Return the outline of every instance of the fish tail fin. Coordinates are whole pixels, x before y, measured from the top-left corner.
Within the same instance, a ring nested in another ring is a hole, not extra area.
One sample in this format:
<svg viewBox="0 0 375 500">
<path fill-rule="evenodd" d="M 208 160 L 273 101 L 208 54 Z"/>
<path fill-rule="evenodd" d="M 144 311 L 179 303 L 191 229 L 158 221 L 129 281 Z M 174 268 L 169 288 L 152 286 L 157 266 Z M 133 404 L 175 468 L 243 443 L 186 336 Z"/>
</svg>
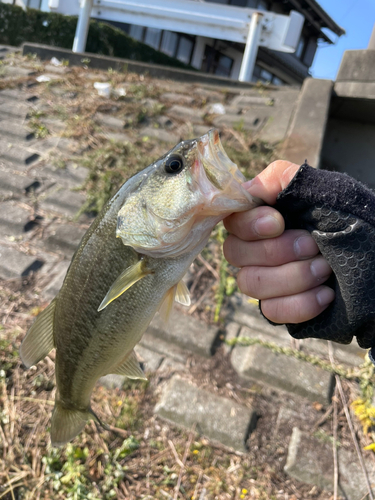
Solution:
<svg viewBox="0 0 375 500">
<path fill-rule="evenodd" d="M 91 418 L 91 412 L 88 410 L 80 410 L 64 408 L 60 401 L 57 400 L 52 414 L 51 431 L 51 442 L 52 446 L 59 447 L 64 445 L 70 441 L 80 433 L 85 426 L 88 419 Z"/>
</svg>

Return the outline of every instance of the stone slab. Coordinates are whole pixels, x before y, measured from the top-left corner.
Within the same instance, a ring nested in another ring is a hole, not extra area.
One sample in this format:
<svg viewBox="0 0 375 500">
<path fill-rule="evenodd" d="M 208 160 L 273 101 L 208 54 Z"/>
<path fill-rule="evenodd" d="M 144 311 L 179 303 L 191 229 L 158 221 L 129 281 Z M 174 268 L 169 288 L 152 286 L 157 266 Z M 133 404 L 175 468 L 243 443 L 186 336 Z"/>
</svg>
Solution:
<svg viewBox="0 0 375 500">
<path fill-rule="evenodd" d="M 54 136 L 41 140 L 37 140 L 32 143 L 32 148 L 41 155 L 48 153 L 54 150 L 58 150 L 64 153 L 73 154 L 82 152 L 82 149 L 77 141 L 64 137 Z"/>
<path fill-rule="evenodd" d="M 179 136 L 168 131 L 160 128 L 161 129 L 150 127 L 145 127 L 140 133 L 141 137 L 150 137 L 158 139 L 158 140 L 163 142 L 177 144 L 179 141 Z"/>
<path fill-rule="evenodd" d="M 5 71 L 5 75 L 7 76 L 18 77 L 22 77 L 31 76 L 36 74 L 36 71 L 26 68 L 19 66 L 5 65 L 4 69 Z"/>
<path fill-rule="evenodd" d="M 43 290 L 41 294 L 44 300 L 52 300 L 56 296 L 60 289 L 62 285 L 66 275 L 68 269 L 70 264 L 70 260 L 63 260 L 56 264 L 52 270 L 50 274 L 51 280 L 47 286 Z"/>
<path fill-rule="evenodd" d="M 69 257 L 71 257 L 79 245 L 86 231 L 86 229 L 69 224 L 53 224 L 49 229 L 49 236 L 44 240 L 44 244 L 47 249 L 53 252 L 60 252 Z"/>
<path fill-rule="evenodd" d="M 241 327 L 238 323 L 232 322 L 230 322 L 226 325 L 225 330 L 225 339 L 226 341 L 230 341 L 238 337 L 239 333 L 240 333 Z M 233 346 L 227 345 L 229 344 L 224 343 L 223 347 L 225 354 L 229 354 L 233 349 Z"/>
<path fill-rule="evenodd" d="M 330 80 L 323 80 L 307 78 L 303 84 L 299 98 L 296 111 L 281 152 L 281 156 L 293 162 L 302 165 L 307 158 L 308 163 L 315 168 L 319 168 L 323 142 L 327 124 L 329 109 L 333 88 L 333 82 Z"/>
<path fill-rule="evenodd" d="M 63 168 L 57 166 L 52 164 L 47 164 L 42 167 L 31 169 L 30 172 L 34 177 L 42 180 L 49 181 L 49 185 L 56 183 L 67 188 L 79 188 L 83 184 L 89 173 L 89 169 L 83 166 L 77 165 L 72 162 L 67 162 Z"/>
<path fill-rule="evenodd" d="M 161 101 L 165 101 L 171 103 L 175 103 L 181 105 L 190 105 L 194 103 L 194 97 L 184 94 L 179 94 L 171 92 L 168 92 L 161 95 L 160 98 Z"/>
<path fill-rule="evenodd" d="M 15 139 L 9 140 L 0 139 L 0 158 L 16 166 L 16 167 L 20 166 L 22 170 L 26 166 L 28 166 L 35 162 L 39 159 L 39 155 L 34 151 L 30 149 L 23 147 L 20 142 Z"/>
<path fill-rule="evenodd" d="M 1 204 L 0 217 L 0 231 L 3 236 L 19 236 L 25 234 L 25 229 L 30 218 L 30 212 L 18 206 L 10 201 L 6 201 Z"/>
<path fill-rule="evenodd" d="M 43 265 L 43 261 L 40 260 L 33 256 L 27 255 L 13 248 L 2 245 L 0 245 L 0 277 L 4 279 L 22 278 L 28 276 L 32 272 L 39 270 Z"/>
<path fill-rule="evenodd" d="M 96 113 L 94 120 L 100 125 L 113 129 L 120 129 L 120 130 L 124 128 L 125 121 L 122 119 L 109 115 L 102 113 Z"/>
<path fill-rule="evenodd" d="M 104 134 L 105 138 L 109 140 L 114 142 L 118 142 L 122 143 L 131 142 L 131 139 L 129 135 L 124 133 L 118 132 L 105 132 Z"/>
<path fill-rule="evenodd" d="M 272 97 L 257 95 L 250 95 L 246 94 L 244 95 L 238 95 L 233 98 L 230 102 L 230 106 L 235 106 L 241 108 L 248 108 L 254 106 L 260 106 L 258 105 L 265 106 L 272 105 L 273 101 Z"/>
<path fill-rule="evenodd" d="M 159 354 L 163 357 L 167 356 L 177 362 L 181 363 L 185 363 L 188 356 L 188 352 L 175 344 L 162 339 L 153 335 L 153 326 L 151 325 L 142 337 L 141 342 L 140 340 L 139 345 L 148 349 L 149 350 Z"/>
<path fill-rule="evenodd" d="M 186 122 L 186 121 L 190 122 L 194 124 L 204 124 L 201 111 L 198 109 L 183 106 L 179 105 L 173 105 L 170 109 L 165 112 L 170 117 Z"/>
<path fill-rule="evenodd" d="M 336 82 L 348 81 L 365 82 L 375 82 L 375 50 L 345 50 L 336 79 Z"/>
<path fill-rule="evenodd" d="M 197 431 L 211 439 L 231 448 L 244 452 L 246 448 L 246 442 L 250 432 L 256 427 L 256 415 L 254 411 L 235 402 L 194 386 L 190 382 L 175 375 L 165 388 L 161 397 L 154 410 L 157 415 L 173 423 L 189 429 L 195 424 Z"/>
<path fill-rule="evenodd" d="M 298 427 L 294 427 L 289 444 L 287 462 L 284 469 L 288 475 L 300 481 L 328 490 L 333 490 L 333 482 L 334 472 L 333 468 L 332 445 L 325 443 L 310 435 L 301 431 Z M 339 490 L 343 494 L 347 500 L 361 500 L 366 497 L 367 488 L 362 470 L 360 466 L 358 458 L 353 447 L 351 451 L 338 447 L 338 454 Z M 372 459 L 370 461 L 370 452 L 365 452 L 369 459 L 364 456 L 366 466 L 370 481 L 374 488 L 375 482 L 375 470 Z"/>
<path fill-rule="evenodd" d="M 144 346 L 137 344 L 134 349 L 145 373 L 151 372 L 155 372 L 159 367 L 164 359 L 162 355 L 144 347 Z"/>
<path fill-rule="evenodd" d="M 335 83 L 334 88 L 335 92 L 337 96 L 342 97 L 354 99 L 360 99 L 371 100 L 375 99 L 375 81 L 368 82 L 348 81 L 340 81 Z"/>
<path fill-rule="evenodd" d="M 34 133 L 30 128 L 23 126 L 18 123 L 7 120 L 0 120 L 0 134 L 3 136 L 7 136 L 14 137 L 20 140 L 26 141 L 30 140 L 34 137 Z"/>
<path fill-rule="evenodd" d="M 0 116 L 4 117 L 6 116 L 8 117 L 17 118 L 22 120 L 26 119 L 27 115 L 30 110 L 30 106 L 24 103 L 18 103 L 11 101 L 7 101 L 0 104 Z"/>
<path fill-rule="evenodd" d="M 4 89 L 0 91 L 0 99 L 3 98 L 10 99 L 14 100 L 18 102 L 25 101 L 31 103 L 32 103 L 36 102 L 39 98 L 36 96 L 28 93 L 23 90 L 15 89 Z"/>
<path fill-rule="evenodd" d="M 326 404 L 330 401 L 332 394 L 334 383 L 333 375 L 319 367 L 287 355 L 276 353 L 265 347 L 256 344 L 251 346 L 236 346 L 233 351 L 231 357 L 232 366 L 243 380 L 255 380 L 277 389 L 293 393 L 306 398 L 311 401 Z"/>
<path fill-rule="evenodd" d="M 68 218 L 74 218 L 82 206 L 86 199 L 84 195 L 80 193 L 71 191 L 64 188 L 57 188 L 40 203 L 40 206 L 43 210 L 48 211 L 59 213 L 63 215 Z"/>
<path fill-rule="evenodd" d="M 0 170 L 0 201 L 5 199 L 12 198 L 17 195 L 25 195 L 26 191 L 32 186 L 35 181 L 34 177 L 20 175 L 14 172 L 9 171 L 5 170 Z"/>
<path fill-rule="evenodd" d="M 165 341 L 173 343 L 184 349 L 205 357 L 210 357 L 213 352 L 215 343 L 219 333 L 219 328 L 199 321 L 191 316 L 185 315 L 174 309 L 169 322 L 169 327 L 166 327 L 159 315 L 155 316 L 147 331 L 155 337 L 160 338 Z"/>
</svg>

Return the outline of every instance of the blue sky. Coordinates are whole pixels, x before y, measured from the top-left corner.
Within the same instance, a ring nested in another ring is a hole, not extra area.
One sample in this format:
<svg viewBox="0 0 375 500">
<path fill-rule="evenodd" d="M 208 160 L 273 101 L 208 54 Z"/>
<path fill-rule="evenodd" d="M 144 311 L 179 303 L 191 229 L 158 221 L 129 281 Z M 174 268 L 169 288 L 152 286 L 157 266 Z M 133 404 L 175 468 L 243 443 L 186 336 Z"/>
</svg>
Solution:
<svg viewBox="0 0 375 500">
<path fill-rule="evenodd" d="M 322 42 L 316 54 L 313 65 L 311 69 L 312 75 L 317 78 L 335 79 L 343 54 L 345 50 L 364 49 L 367 47 L 375 20 L 375 0 L 318 0 L 318 2 L 324 9 L 335 21 L 339 25 L 345 29 L 347 35 L 342 35 L 333 46 L 328 46 Z M 332 38 L 338 38 L 334 34 Z"/>
</svg>

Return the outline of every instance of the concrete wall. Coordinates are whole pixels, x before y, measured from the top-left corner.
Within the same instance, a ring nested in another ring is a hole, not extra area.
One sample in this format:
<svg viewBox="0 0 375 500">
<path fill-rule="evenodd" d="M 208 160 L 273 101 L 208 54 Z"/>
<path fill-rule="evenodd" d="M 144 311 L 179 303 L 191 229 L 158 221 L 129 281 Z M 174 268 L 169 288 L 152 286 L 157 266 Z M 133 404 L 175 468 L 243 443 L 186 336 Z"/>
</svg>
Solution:
<svg viewBox="0 0 375 500">
<path fill-rule="evenodd" d="M 347 173 L 353 177 L 365 183 L 374 190 L 375 188 L 375 124 L 332 117 L 328 119 L 324 141 L 321 156 L 321 167 Z"/>
</svg>

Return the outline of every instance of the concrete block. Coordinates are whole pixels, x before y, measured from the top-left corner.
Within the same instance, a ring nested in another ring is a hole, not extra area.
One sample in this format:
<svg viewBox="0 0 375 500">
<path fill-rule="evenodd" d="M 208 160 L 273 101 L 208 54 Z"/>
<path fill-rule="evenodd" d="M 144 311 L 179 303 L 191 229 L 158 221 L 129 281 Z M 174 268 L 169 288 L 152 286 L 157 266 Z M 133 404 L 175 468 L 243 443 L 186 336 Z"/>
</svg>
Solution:
<svg viewBox="0 0 375 500">
<path fill-rule="evenodd" d="M 56 212 L 61 214 L 68 218 L 74 218 L 82 206 L 86 199 L 84 195 L 80 193 L 71 191 L 64 188 L 57 188 L 40 203 L 41 208 L 46 211 Z"/>
<path fill-rule="evenodd" d="M 30 110 L 30 105 L 21 102 L 16 104 L 12 101 L 7 101 L 0 104 L 0 116 L 5 117 L 9 117 L 18 119 L 25 120 L 27 115 Z"/>
<path fill-rule="evenodd" d="M 272 105 L 273 101 L 272 97 L 257 95 L 250 95 L 246 94 L 244 95 L 238 95 L 233 98 L 230 102 L 230 106 L 235 106 L 239 108 L 247 108 L 255 106 L 267 106 Z"/>
<path fill-rule="evenodd" d="M 100 386 L 102 386 L 108 389 L 122 389 L 124 383 L 127 377 L 126 377 L 122 375 L 114 374 L 109 374 L 100 378 L 97 383 Z"/>
<path fill-rule="evenodd" d="M 0 278 L 6 279 L 21 278 L 28 276 L 32 272 L 39 270 L 43 265 L 43 261 L 39 260 L 33 256 L 27 255 L 13 248 L 2 245 L 0 245 Z"/>
<path fill-rule="evenodd" d="M 231 322 L 226 325 L 225 330 L 225 340 L 228 341 L 232 340 L 238 337 L 241 327 L 238 323 L 232 322 Z M 225 354 L 229 354 L 233 349 L 233 346 L 231 346 L 225 343 L 223 347 Z"/>
<path fill-rule="evenodd" d="M 334 380 L 332 375 L 319 367 L 287 355 L 276 353 L 267 348 L 260 345 L 254 345 L 250 346 L 236 346 L 233 351 L 231 357 L 231 361 L 234 368 L 242 379 L 247 380 L 256 380 L 257 382 L 264 383 L 274 388 L 293 393 L 306 398 L 314 402 L 316 401 L 325 404 L 329 403 L 332 395 Z"/>
<path fill-rule="evenodd" d="M 347 81 L 340 81 L 335 83 L 334 90 L 337 96 L 342 97 L 356 99 L 364 99 L 368 101 L 375 98 L 375 81 L 369 82 Z"/>
<path fill-rule="evenodd" d="M 145 373 L 154 372 L 158 369 L 161 364 L 163 360 L 163 356 L 156 352 L 146 348 L 138 344 L 134 349 L 140 362 L 143 366 Z"/>
<path fill-rule="evenodd" d="M 240 126 L 247 130 L 254 131 L 260 129 L 264 126 L 268 119 L 272 114 L 266 110 L 251 110 L 244 114 L 231 114 L 219 115 L 214 118 L 212 122 L 214 126 L 219 128 L 223 126 L 227 126 L 232 127 Z"/>
<path fill-rule="evenodd" d="M 30 172 L 35 178 L 44 180 L 50 186 L 55 183 L 56 183 L 67 188 L 79 188 L 83 184 L 89 173 L 89 169 L 75 164 L 72 162 L 67 162 L 63 168 L 58 167 L 52 164 L 47 164 L 42 167 L 31 169 Z"/>
<path fill-rule="evenodd" d="M 189 352 L 183 349 L 175 344 L 162 339 L 152 334 L 153 330 L 153 326 L 151 325 L 142 337 L 139 345 L 159 354 L 163 357 L 167 356 L 168 358 L 172 359 L 177 362 L 184 364 L 189 354 Z"/>
<path fill-rule="evenodd" d="M 95 117 L 94 118 L 95 120 L 99 125 L 113 129 L 123 129 L 125 124 L 124 119 L 122 119 L 109 115 L 101 113 L 96 113 Z"/>
<path fill-rule="evenodd" d="M 20 102 L 25 101 L 26 103 L 30 103 L 30 104 L 35 102 L 39 99 L 36 95 L 30 94 L 25 92 L 25 90 L 15 89 L 4 89 L 0 91 L 0 98 L 12 99 L 12 100 Z"/>
<path fill-rule="evenodd" d="M 208 325 L 190 316 L 185 315 L 175 310 L 173 310 L 169 324 L 169 328 L 165 326 L 159 315 L 155 316 L 148 329 L 148 333 L 152 334 L 153 336 L 175 344 L 182 348 L 202 356 L 209 357 L 212 355 L 215 343 L 219 332 L 219 328 L 211 325 Z"/>
<path fill-rule="evenodd" d="M 167 373 L 176 372 L 180 372 L 178 373 L 186 372 L 187 370 L 186 364 L 180 362 L 168 357 L 165 357 L 161 363 L 159 368 L 159 372 L 169 372 Z"/>
<path fill-rule="evenodd" d="M 107 139 L 111 141 L 116 142 L 122 143 L 131 142 L 131 139 L 129 135 L 124 133 L 118 132 L 105 132 L 104 135 L 106 138 Z"/>
<path fill-rule="evenodd" d="M 179 141 L 179 136 L 168 131 L 167 130 L 159 129 L 151 127 L 145 127 L 140 133 L 141 137 L 150 137 L 155 138 L 162 142 L 177 144 Z"/>
<path fill-rule="evenodd" d="M 286 138 L 281 154 L 282 157 L 301 165 L 306 159 L 311 166 L 319 168 L 321 153 L 328 117 L 329 107 L 334 83 L 330 80 L 323 80 L 307 78 L 302 87 L 296 111 Z"/>
<path fill-rule="evenodd" d="M 15 168 L 25 169 L 25 167 L 30 165 L 35 162 L 39 159 L 39 155 L 34 151 L 30 149 L 25 148 L 20 142 L 15 139 L 9 140 L 0 139 L 0 159 L 10 163 L 15 166 Z"/>
<path fill-rule="evenodd" d="M 37 152 L 41 155 L 49 153 L 52 151 L 57 150 L 67 154 L 78 154 L 82 152 L 82 149 L 77 141 L 64 137 L 54 136 L 41 140 L 37 140 L 33 142 L 31 147 Z"/>
<path fill-rule="evenodd" d="M 0 170 L 0 201 L 11 198 L 17 195 L 25 195 L 25 194 L 35 182 L 35 179 L 32 177 L 20 175 L 13 172 Z"/>
<path fill-rule="evenodd" d="M 317 486 L 327 490 L 333 490 L 333 476 L 334 478 L 332 451 L 332 445 L 321 441 L 316 438 L 302 431 L 295 426 L 289 444 L 287 462 L 284 469 L 288 475 L 300 481 Z M 350 450 L 338 447 L 338 454 L 339 490 L 347 500 L 360 500 L 366 497 L 367 489 L 363 473 L 361 468 L 354 448 Z M 375 469 L 373 463 L 368 455 L 368 461 L 364 456 L 366 466 L 370 481 L 374 486 L 375 482 Z M 366 452 L 369 454 L 373 452 Z"/>
<path fill-rule="evenodd" d="M 336 79 L 336 82 L 348 81 L 367 82 L 375 82 L 375 50 L 345 50 Z"/>
<path fill-rule="evenodd" d="M 201 111 L 197 109 L 192 108 L 179 105 L 173 105 L 166 113 L 168 116 L 184 122 L 190 122 L 194 124 L 204 124 Z"/>
<path fill-rule="evenodd" d="M 68 269 L 71 262 L 67 260 L 63 260 L 56 264 L 50 274 L 51 280 L 47 286 L 43 290 L 41 294 L 44 300 L 52 300 L 56 296 L 60 289 L 62 285 L 66 275 Z"/>
<path fill-rule="evenodd" d="M 25 234 L 25 228 L 30 218 L 30 212 L 18 206 L 10 201 L 1 203 L 0 218 L 0 231 L 3 236 L 17 236 Z"/>
<path fill-rule="evenodd" d="M 30 140 L 34 138 L 34 134 L 31 129 L 23 126 L 16 122 L 13 122 L 9 120 L 0 120 L 0 134 L 3 136 L 8 136 L 12 138 L 15 138 L 19 140 L 26 141 Z"/>
<path fill-rule="evenodd" d="M 60 252 L 69 257 L 71 257 L 79 245 L 86 231 L 86 230 L 80 227 L 69 224 L 53 224 L 50 228 L 48 237 L 44 240 L 44 244 L 47 249 L 53 252 Z"/>
<path fill-rule="evenodd" d="M 189 429 L 195 424 L 197 431 L 213 440 L 240 451 L 246 451 L 246 441 L 250 432 L 255 428 L 256 416 L 254 410 L 240 405 L 233 401 L 196 387 L 189 382 L 175 375 L 165 387 L 161 398 L 154 410 L 159 416 L 173 423 Z"/>
<path fill-rule="evenodd" d="M 184 94 L 179 94 L 172 92 L 168 92 L 161 95 L 160 98 L 161 101 L 165 101 L 169 103 L 173 103 L 181 105 L 192 105 L 194 102 L 194 97 Z"/>
</svg>

